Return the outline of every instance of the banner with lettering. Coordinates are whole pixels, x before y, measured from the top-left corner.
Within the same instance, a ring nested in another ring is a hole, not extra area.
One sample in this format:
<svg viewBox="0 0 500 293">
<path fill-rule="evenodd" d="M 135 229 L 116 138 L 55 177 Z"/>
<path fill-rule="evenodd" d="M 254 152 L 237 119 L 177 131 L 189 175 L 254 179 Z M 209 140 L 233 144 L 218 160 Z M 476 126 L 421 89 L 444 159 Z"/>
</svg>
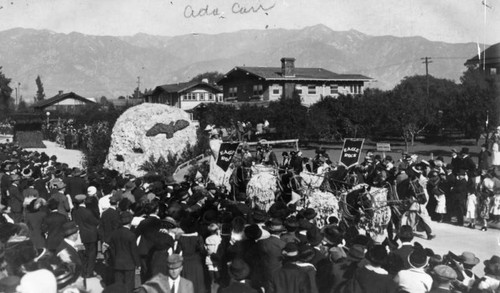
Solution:
<svg viewBox="0 0 500 293">
<path fill-rule="evenodd" d="M 220 147 L 217 162 L 216 164 L 225 172 L 228 169 L 232 159 L 239 145 L 239 143 L 222 143 Z"/>
<path fill-rule="evenodd" d="M 348 169 L 357 164 L 359 160 L 362 148 L 364 141 L 364 139 L 346 139 L 345 138 L 344 143 L 340 157 L 340 164 L 344 165 Z"/>
</svg>

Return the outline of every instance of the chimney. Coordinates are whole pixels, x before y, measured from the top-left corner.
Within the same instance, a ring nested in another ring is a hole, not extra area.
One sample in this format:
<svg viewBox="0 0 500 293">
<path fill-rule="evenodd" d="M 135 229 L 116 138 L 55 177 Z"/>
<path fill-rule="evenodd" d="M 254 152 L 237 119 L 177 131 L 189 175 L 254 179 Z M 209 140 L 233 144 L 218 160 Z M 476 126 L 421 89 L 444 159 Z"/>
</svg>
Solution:
<svg viewBox="0 0 500 293">
<path fill-rule="evenodd" d="M 295 68 L 294 61 L 295 63 L 295 58 L 285 57 L 284 56 L 281 60 L 282 67 L 281 72 L 283 77 L 295 77 Z"/>
<path fill-rule="evenodd" d="M 63 90 L 59 90 L 58 94 L 59 96 L 63 94 Z"/>
</svg>

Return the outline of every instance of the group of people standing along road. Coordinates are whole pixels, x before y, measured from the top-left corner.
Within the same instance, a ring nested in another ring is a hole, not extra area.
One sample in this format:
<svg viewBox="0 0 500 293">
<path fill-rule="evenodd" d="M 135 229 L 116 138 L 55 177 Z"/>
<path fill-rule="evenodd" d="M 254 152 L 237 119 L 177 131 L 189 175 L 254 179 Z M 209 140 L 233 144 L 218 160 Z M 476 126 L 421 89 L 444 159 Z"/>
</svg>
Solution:
<svg viewBox="0 0 500 293">
<path fill-rule="evenodd" d="M 325 224 L 320 224 L 317 211 L 310 208 L 300 208 L 293 202 L 276 200 L 268 210 L 253 208 L 245 192 L 232 192 L 212 183 L 206 183 L 198 178 L 181 182 L 155 174 L 137 177 L 112 170 L 91 168 L 86 171 L 71 167 L 44 153 L 28 152 L 10 144 L 0 145 L 1 170 L 0 175 L 1 202 L 0 233 L 0 292 L 171 292 L 176 293 L 239 292 L 366 292 L 498 292 L 500 288 L 500 256 L 495 255 L 485 261 L 484 275 L 476 276 L 471 269 L 481 261 L 471 252 L 466 251 L 442 256 L 414 241 L 414 227 L 402 224 L 391 239 L 375 237 L 355 225 L 347 226 L 342 219 L 331 216 Z M 356 169 L 360 180 L 376 185 L 385 180 L 398 181 L 407 176 L 425 183 L 428 203 L 422 204 L 436 220 L 451 221 L 462 226 L 465 216 L 475 220 L 468 203 L 475 203 L 477 215 L 484 221 L 496 216 L 495 202 L 500 185 L 495 173 L 480 170 L 471 159 L 467 148 L 463 148 L 447 165 L 441 157 L 428 162 L 409 154 L 399 161 L 370 154 Z M 257 158 L 262 162 L 280 165 L 285 168 L 317 171 L 339 168 L 330 163 L 326 153 L 318 152 L 316 159 L 302 159 L 298 152 L 280 162 L 270 155 L 272 149 L 268 148 Z M 242 150 L 239 155 L 250 158 L 255 156 Z M 487 222 L 480 222 L 485 230 Z"/>
</svg>

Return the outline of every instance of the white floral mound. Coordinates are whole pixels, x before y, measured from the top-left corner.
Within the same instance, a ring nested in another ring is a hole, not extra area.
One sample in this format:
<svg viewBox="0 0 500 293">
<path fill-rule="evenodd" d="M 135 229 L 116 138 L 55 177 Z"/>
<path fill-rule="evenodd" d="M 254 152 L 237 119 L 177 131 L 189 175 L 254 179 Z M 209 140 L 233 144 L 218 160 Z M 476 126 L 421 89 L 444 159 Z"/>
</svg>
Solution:
<svg viewBox="0 0 500 293">
<path fill-rule="evenodd" d="M 181 109 L 161 104 L 144 103 L 140 105 L 130 108 L 121 115 L 116 122 L 112 132 L 111 144 L 105 166 L 112 169 L 125 173 L 129 173 L 138 176 L 144 175 L 144 172 L 138 169 L 152 155 L 157 159 L 162 155 L 166 160 L 169 153 L 176 154 L 182 153 L 188 145 L 193 146 L 196 142 L 196 128 L 191 122 L 189 114 Z M 153 136 L 146 136 L 146 132 L 151 129 L 157 124 L 163 124 L 167 125 L 171 123 L 175 124 L 178 120 L 184 120 L 190 123 L 188 126 L 182 129 L 173 132 L 173 137 L 167 138 L 167 133 L 159 133 Z"/>
<path fill-rule="evenodd" d="M 274 202 L 275 198 L 275 193 L 278 189 L 277 184 L 277 179 L 275 175 L 269 172 L 262 172 L 260 173 L 254 174 L 248 183 L 246 192 L 249 199 L 251 199 L 253 208 L 254 206 L 262 210 L 268 211 L 271 206 Z"/>
<path fill-rule="evenodd" d="M 341 215 L 339 209 L 339 201 L 337 197 L 333 193 L 329 192 L 324 192 L 318 189 L 314 189 L 311 193 L 308 198 L 308 207 L 314 209 L 318 214 L 318 218 L 323 224 L 327 223 L 327 217 L 334 216 L 340 219 Z"/>
</svg>

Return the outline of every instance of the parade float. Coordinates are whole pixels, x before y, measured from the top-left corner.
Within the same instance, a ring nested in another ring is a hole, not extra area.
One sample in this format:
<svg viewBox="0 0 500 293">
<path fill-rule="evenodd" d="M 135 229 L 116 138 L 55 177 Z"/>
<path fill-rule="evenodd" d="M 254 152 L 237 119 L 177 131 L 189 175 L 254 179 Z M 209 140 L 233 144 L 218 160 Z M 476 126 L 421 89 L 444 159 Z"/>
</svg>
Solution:
<svg viewBox="0 0 500 293">
<path fill-rule="evenodd" d="M 112 130 L 111 143 L 105 165 L 105 167 L 116 170 L 122 173 L 126 173 L 141 176 L 145 174 L 140 167 L 143 163 L 153 157 L 157 159 L 161 157 L 166 158 L 170 155 L 180 154 L 190 146 L 194 146 L 197 140 L 196 131 L 196 127 L 192 122 L 188 113 L 178 108 L 161 104 L 143 103 L 143 104 L 129 108 L 118 118 Z"/>
</svg>

